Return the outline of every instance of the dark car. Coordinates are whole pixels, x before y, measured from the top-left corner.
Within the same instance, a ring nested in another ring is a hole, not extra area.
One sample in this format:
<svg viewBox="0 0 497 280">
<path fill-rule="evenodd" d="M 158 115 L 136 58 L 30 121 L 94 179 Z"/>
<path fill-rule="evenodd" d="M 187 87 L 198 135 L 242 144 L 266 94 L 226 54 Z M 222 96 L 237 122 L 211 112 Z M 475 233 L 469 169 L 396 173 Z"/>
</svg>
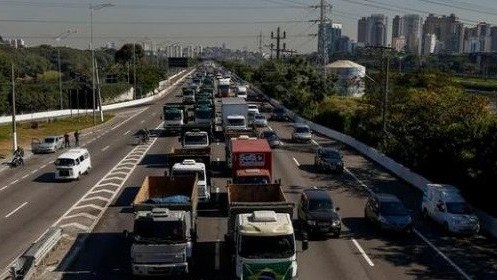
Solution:
<svg viewBox="0 0 497 280">
<path fill-rule="evenodd" d="M 401 201 L 396 196 L 389 194 L 377 194 L 369 197 L 366 204 L 364 213 L 366 220 L 378 226 L 382 229 L 397 232 L 411 233 L 413 230 L 413 220 L 411 216 L 411 211 L 407 209 Z"/>
<path fill-rule="evenodd" d="M 343 157 L 341 153 L 337 150 L 332 148 L 321 148 L 316 149 L 315 160 L 315 166 L 321 171 L 333 171 L 340 174 L 343 173 L 344 167 Z"/>
<path fill-rule="evenodd" d="M 275 107 L 277 108 L 274 108 L 271 114 L 270 118 L 271 120 L 282 121 L 287 121 L 289 118 L 287 114 L 285 109 L 280 107 Z"/>
<path fill-rule="evenodd" d="M 259 134 L 259 138 L 267 140 L 271 148 L 278 147 L 279 147 L 283 144 L 282 143 L 279 137 L 275 131 L 271 130 L 264 130 Z"/>
<path fill-rule="evenodd" d="M 326 235 L 331 235 L 334 237 L 339 237 L 341 230 L 341 219 L 337 212 L 340 208 L 334 206 L 333 200 L 327 191 L 316 187 L 311 187 L 303 191 L 298 206 L 298 219 L 303 229 L 310 233 Z"/>
</svg>

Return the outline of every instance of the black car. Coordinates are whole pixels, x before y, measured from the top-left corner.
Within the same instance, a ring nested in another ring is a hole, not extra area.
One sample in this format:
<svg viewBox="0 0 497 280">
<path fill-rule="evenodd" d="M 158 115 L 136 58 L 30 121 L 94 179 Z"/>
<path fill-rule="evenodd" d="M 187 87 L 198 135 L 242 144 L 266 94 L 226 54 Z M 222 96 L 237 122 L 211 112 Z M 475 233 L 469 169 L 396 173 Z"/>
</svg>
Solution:
<svg viewBox="0 0 497 280">
<path fill-rule="evenodd" d="M 331 171 L 335 172 L 339 174 L 343 173 L 344 167 L 343 157 L 341 153 L 337 150 L 332 148 L 325 148 L 321 147 L 316 150 L 315 159 L 315 166 L 321 171 Z"/>
<path fill-rule="evenodd" d="M 279 147 L 283 144 L 282 143 L 279 137 L 275 131 L 271 130 L 264 130 L 259 134 L 259 138 L 267 140 L 271 148 Z"/>
<path fill-rule="evenodd" d="M 289 118 L 287 114 L 285 109 L 280 107 L 275 107 L 277 108 L 274 108 L 271 114 L 270 119 L 272 120 L 281 121 L 285 121 L 289 120 Z"/>
<path fill-rule="evenodd" d="M 367 221 L 379 226 L 380 229 L 398 232 L 412 233 L 413 229 L 413 220 L 411 216 L 411 211 L 406 208 L 399 198 L 393 195 L 380 193 L 370 196 L 367 201 L 364 214 Z"/>
<path fill-rule="evenodd" d="M 340 208 L 334 206 L 333 200 L 327 191 L 316 187 L 312 187 L 304 190 L 301 196 L 298 207 L 298 219 L 303 229 L 310 233 L 326 235 L 331 235 L 334 237 L 339 237 L 341 230 L 341 220 L 337 212 Z"/>
</svg>

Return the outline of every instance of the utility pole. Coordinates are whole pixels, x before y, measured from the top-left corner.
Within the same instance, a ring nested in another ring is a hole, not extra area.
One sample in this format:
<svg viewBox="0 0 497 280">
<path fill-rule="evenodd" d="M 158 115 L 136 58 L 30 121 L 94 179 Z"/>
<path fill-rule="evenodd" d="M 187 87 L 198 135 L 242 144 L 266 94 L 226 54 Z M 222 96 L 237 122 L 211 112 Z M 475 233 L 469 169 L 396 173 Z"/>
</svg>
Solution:
<svg viewBox="0 0 497 280">
<path fill-rule="evenodd" d="M 13 146 L 13 150 L 16 151 L 17 149 L 17 141 L 16 122 L 16 101 L 15 84 L 15 80 L 14 65 L 12 62 L 11 66 L 12 86 L 12 126 Z"/>
<path fill-rule="evenodd" d="M 263 49 L 262 42 L 263 40 L 262 35 L 262 31 L 261 31 L 258 37 L 258 46 L 259 52 L 262 57 L 263 53 L 263 51 L 262 47 Z"/>
<path fill-rule="evenodd" d="M 276 57 L 279 61 L 281 52 L 286 47 L 286 45 L 284 45 L 284 48 L 280 48 L 281 43 L 281 39 L 282 40 L 286 39 L 286 31 L 283 31 L 283 35 L 280 34 L 280 27 L 277 27 L 277 34 L 275 37 L 273 32 L 271 32 L 271 39 L 275 39 L 276 41 Z M 273 46 L 270 48 L 273 49 Z"/>
<path fill-rule="evenodd" d="M 326 13 L 327 4 L 326 4 L 325 0 L 321 0 L 320 3 L 320 17 L 319 22 L 320 35 L 321 35 L 319 39 L 321 48 L 320 52 L 321 60 L 322 65 L 324 66 L 328 64 L 328 58 L 327 37 L 326 28 L 325 24 L 327 20 Z"/>
</svg>

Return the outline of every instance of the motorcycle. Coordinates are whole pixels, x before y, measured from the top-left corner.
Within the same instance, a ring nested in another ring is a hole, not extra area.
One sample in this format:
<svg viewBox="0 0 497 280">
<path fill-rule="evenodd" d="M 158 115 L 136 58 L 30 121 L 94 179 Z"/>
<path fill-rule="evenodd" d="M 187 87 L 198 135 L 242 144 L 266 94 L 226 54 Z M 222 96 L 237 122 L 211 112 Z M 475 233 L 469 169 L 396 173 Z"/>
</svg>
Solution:
<svg viewBox="0 0 497 280">
<path fill-rule="evenodd" d="M 23 157 L 22 157 L 19 155 L 15 155 L 12 160 L 10 164 L 11 167 L 15 168 L 24 164 L 24 162 Z"/>
</svg>

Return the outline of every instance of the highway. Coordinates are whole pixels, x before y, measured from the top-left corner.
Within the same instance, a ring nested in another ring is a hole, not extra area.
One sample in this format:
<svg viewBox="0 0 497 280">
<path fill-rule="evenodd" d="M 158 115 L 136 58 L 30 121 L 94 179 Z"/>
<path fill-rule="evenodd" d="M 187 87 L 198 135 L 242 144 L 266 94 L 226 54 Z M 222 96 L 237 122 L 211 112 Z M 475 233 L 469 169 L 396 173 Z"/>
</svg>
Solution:
<svg viewBox="0 0 497 280">
<path fill-rule="evenodd" d="M 24 167 L 3 172 L 0 189 L 0 266 L 5 267 L 52 224 L 65 225 L 66 232 L 78 238 L 87 238 L 84 246 L 69 267 L 59 266 L 52 272 L 44 271 L 39 279 L 130 279 L 129 247 L 122 235 L 123 230 L 132 230 L 133 216 L 130 206 L 132 200 L 145 176 L 164 174 L 165 154 L 174 146 L 179 146 L 177 137 L 166 137 L 159 135 L 142 148 L 132 145 L 132 133 L 143 127 L 154 128 L 159 126 L 162 104 L 166 102 L 178 102 L 180 92 L 178 88 L 159 103 L 117 111 L 115 119 L 89 134 L 82 134 L 81 141 L 91 152 L 93 165 L 91 173 L 77 181 L 65 183 L 54 183 L 53 176 L 55 155 L 34 155 Z M 296 203 L 303 188 L 316 185 L 327 188 L 340 210 L 343 225 L 340 239 L 311 240 L 309 250 L 301 252 L 299 241 L 298 266 L 300 279 L 497 279 L 497 244 L 484 236 L 464 237 L 449 235 L 431 221 L 423 221 L 416 213 L 416 232 L 409 236 L 392 235 L 373 228 L 364 221 L 364 206 L 368 191 L 393 193 L 402 199 L 409 208 L 418 211 L 422 194 L 348 147 L 319 135 L 313 135 L 313 142 L 309 144 L 295 144 L 290 141 L 291 122 L 270 122 L 270 126 L 278 133 L 284 142 L 284 146 L 274 150 L 273 156 L 276 178 L 281 178 L 287 198 Z M 226 201 L 226 177 L 218 176 L 213 179 L 214 191 L 219 190 L 219 203 L 204 207 L 199 214 L 199 241 L 195 253 L 195 279 L 230 279 L 230 258 L 223 242 L 226 231 L 226 219 L 218 210 Z M 343 151 L 346 171 L 343 175 L 318 174 L 313 167 L 314 151 L 318 145 L 335 147 Z M 85 197 L 93 198 L 92 204 L 101 207 L 110 204 L 98 222 L 85 221 L 100 215 L 88 206 L 76 208 L 85 209 L 87 214 L 61 220 L 62 215 L 71 216 L 70 210 Z M 224 143 L 212 143 L 212 161 L 224 163 Z M 115 169 L 131 156 L 138 164 L 120 172 Z M 73 258 L 73 253 L 65 254 L 62 245 L 50 258 Z M 86 196 L 87 192 L 103 191 L 100 195 L 102 204 L 93 196 Z M 94 230 L 88 235 L 81 234 L 81 225 Z M 104 189 L 105 178 L 111 176 L 110 183 Z M 123 174 L 120 178 L 112 172 Z"/>
</svg>

